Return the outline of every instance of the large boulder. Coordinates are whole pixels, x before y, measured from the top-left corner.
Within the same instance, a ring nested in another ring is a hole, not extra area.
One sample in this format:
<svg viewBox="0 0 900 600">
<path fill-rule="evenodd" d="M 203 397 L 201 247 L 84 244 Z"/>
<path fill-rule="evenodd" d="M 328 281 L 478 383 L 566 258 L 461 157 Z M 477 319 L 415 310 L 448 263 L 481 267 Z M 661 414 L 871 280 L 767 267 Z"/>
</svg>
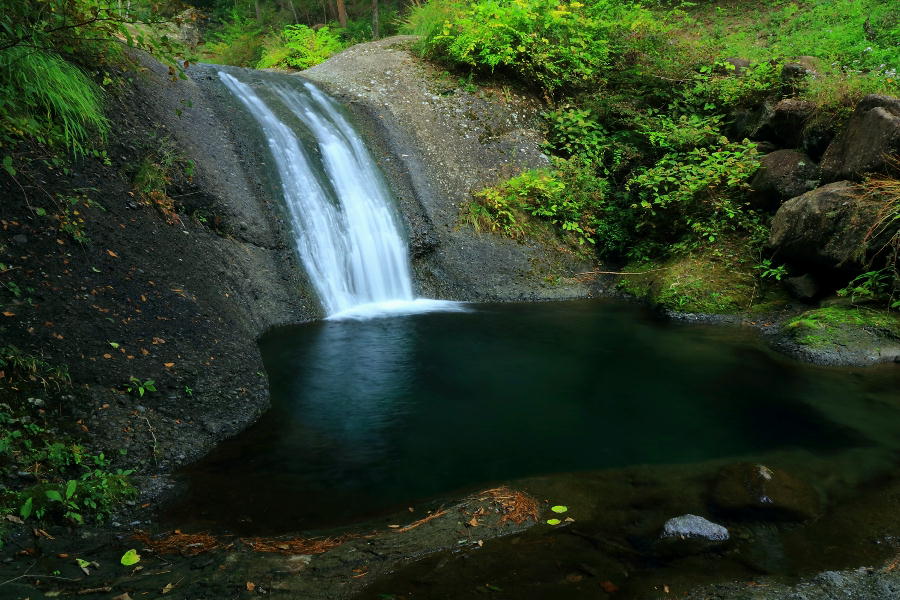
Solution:
<svg viewBox="0 0 900 600">
<path fill-rule="evenodd" d="M 717 510 L 736 518 L 803 521 L 817 517 L 822 509 L 820 497 L 810 485 L 782 470 L 755 463 L 740 463 L 724 467 L 717 476 L 711 495 L 711 503 Z"/>
<path fill-rule="evenodd" d="M 752 180 L 751 185 L 753 192 L 751 197 L 755 204 L 766 209 L 777 207 L 782 201 L 798 196 L 817 187 L 819 176 L 819 168 L 810 157 L 803 153 L 793 150 L 778 150 L 764 156 L 761 160 L 761 166 Z"/>
<path fill-rule="evenodd" d="M 821 163 L 823 181 L 829 182 L 844 179 L 858 180 L 865 174 L 874 172 L 885 173 L 896 167 L 890 160 L 896 160 L 900 150 L 900 99 L 882 95 L 868 95 L 860 101 L 846 126 L 828 147 Z"/>
<path fill-rule="evenodd" d="M 815 109 L 815 103 L 791 98 L 781 100 L 773 106 L 769 107 L 754 135 L 755 139 L 772 141 L 783 148 L 797 148 L 801 147 L 806 126 Z"/>
<path fill-rule="evenodd" d="M 808 267 L 813 270 L 848 268 L 859 266 L 865 254 L 866 236 L 871 226 L 877 220 L 878 203 L 865 198 L 860 187 L 850 181 L 842 181 L 823 186 L 786 201 L 775 214 L 770 232 L 769 246 L 776 251 L 781 260 Z"/>
</svg>

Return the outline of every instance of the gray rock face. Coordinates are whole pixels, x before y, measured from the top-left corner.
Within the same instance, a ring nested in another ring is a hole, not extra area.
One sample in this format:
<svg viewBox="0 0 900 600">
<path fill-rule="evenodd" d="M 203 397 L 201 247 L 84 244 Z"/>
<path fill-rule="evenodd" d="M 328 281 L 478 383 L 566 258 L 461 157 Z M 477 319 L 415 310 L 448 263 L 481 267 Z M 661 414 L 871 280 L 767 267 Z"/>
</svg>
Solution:
<svg viewBox="0 0 900 600">
<path fill-rule="evenodd" d="M 768 244 L 778 252 L 781 259 L 815 269 L 835 269 L 854 266 L 864 254 L 866 233 L 876 217 L 878 206 L 863 199 L 859 187 L 847 180 L 823 186 L 787 201 L 779 208 L 773 220 Z"/>
<path fill-rule="evenodd" d="M 892 168 L 889 157 L 900 155 L 900 99 L 882 95 L 869 95 L 861 100 L 843 131 L 835 138 L 826 151 L 821 163 L 823 180 L 829 182 L 844 179 L 859 180 L 865 173 L 880 172 L 887 172 Z"/>
<path fill-rule="evenodd" d="M 355 46 L 302 73 L 345 104 L 395 191 L 413 243 L 414 269 L 423 294 L 463 300 L 499 300 L 585 297 L 590 291 L 570 277 L 590 267 L 553 245 L 527 240 L 523 243 L 491 233 L 478 233 L 461 222 L 461 209 L 471 201 L 473 192 L 529 169 L 549 166 L 540 146 L 543 140 L 538 117 L 541 105 L 537 99 L 513 92 L 487 89 L 461 90 L 456 79 L 418 57 L 410 48 L 416 37 L 399 36 Z"/>
<path fill-rule="evenodd" d="M 764 156 L 761 160 L 761 167 L 752 180 L 751 185 L 753 192 L 752 198 L 755 204 L 763 208 L 775 208 L 783 201 L 798 196 L 817 187 L 819 176 L 819 168 L 810 157 L 803 153 L 793 150 L 779 150 Z"/>
<path fill-rule="evenodd" d="M 686 514 L 681 516 L 670 519 L 664 524 L 660 538 L 697 539 L 713 542 L 724 542 L 730 538 L 728 530 L 724 527 L 699 516 L 691 514 Z"/>
<path fill-rule="evenodd" d="M 793 520 L 800 521 L 814 518 L 821 513 L 821 501 L 815 490 L 808 484 L 783 471 L 760 464 L 740 463 L 725 467 L 720 472 L 712 489 L 711 502 L 716 509 L 738 518 L 773 520 Z"/>
</svg>

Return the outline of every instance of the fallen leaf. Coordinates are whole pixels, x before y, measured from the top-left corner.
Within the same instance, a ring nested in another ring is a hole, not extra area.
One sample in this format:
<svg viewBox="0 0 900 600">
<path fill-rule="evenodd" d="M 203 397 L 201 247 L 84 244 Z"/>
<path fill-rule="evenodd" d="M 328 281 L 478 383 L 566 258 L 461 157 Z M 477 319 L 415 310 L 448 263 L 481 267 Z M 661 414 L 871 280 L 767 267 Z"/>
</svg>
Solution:
<svg viewBox="0 0 900 600">
<path fill-rule="evenodd" d="M 479 524 L 476 517 L 473 516 L 467 523 L 469 526 L 473 527 L 477 527 Z"/>
<path fill-rule="evenodd" d="M 601 587 L 606 593 L 613 594 L 619 591 L 619 587 L 609 580 L 606 580 L 599 583 Z"/>
<path fill-rule="evenodd" d="M 103 358 L 106 359 L 110 359 L 112 358 L 111 354 L 107 353 L 105 353 L 104 355 L 103 353 Z"/>
<path fill-rule="evenodd" d="M 562 522 L 558 519 L 554 519 L 548 519 L 546 522 L 547 524 L 555 526 L 556 525 L 558 525 Z"/>
<path fill-rule="evenodd" d="M 483 547 L 484 543 L 483 540 L 479 540 L 478 539 L 477 544 L 479 547 Z"/>
<path fill-rule="evenodd" d="M 42 529 L 33 529 L 33 532 L 36 537 L 44 537 L 51 540 L 55 540 L 56 539 L 44 530 Z"/>
<path fill-rule="evenodd" d="M 387 526 L 390 528 L 400 528 L 400 525 L 396 524 L 392 524 Z"/>
<path fill-rule="evenodd" d="M 174 367 L 175 363 L 173 362 L 167 362 L 169 363 L 164 363 L 164 367 L 169 368 L 170 368 Z"/>
<path fill-rule="evenodd" d="M 9 311 L 5 311 L 4 310 L 3 315 L 7 317 L 11 317 L 15 316 L 15 313 Z"/>
<path fill-rule="evenodd" d="M 113 600 L 132 600 L 132 598 L 127 592 L 110 599 Z"/>
<path fill-rule="evenodd" d="M 6 520 L 13 523 L 20 524 L 24 524 L 24 521 L 20 518 L 14 515 L 5 515 L 5 520 Z"/>
<path fill-rule="evenodd" d="M 118 255 L 114 252 L 113 251 L 108 249 L 107 252 L 111 257 L 118 258 Z"/>
<path fill-rule="evenodd" d="M 246 581 L 246 587 L 247 591 L 252 592 L 256 589 L 256 584 L 252 582 L 248 581 L 247 583 Z"/>
<path fill-rule="evenodd" d="M 163 587 L 161 591 L 162 594 L 167 594 L 169 593 L 174 589 L 174 585 L 170 582 Z"/>
<path fill-rule="evenodd" d="M 551 510 L 556 513 L 560 514 L 564 513 L 568 511 L 568 507 L 561 505 L 551 506 Z"/>
<path fill-rule="evenodd" d="M 122 565 L 127 566 L 131 566 L 137 563 L 142 559 L 135 549 L 130 549 L 122 556 L 120 561 Z"/>
</svg>

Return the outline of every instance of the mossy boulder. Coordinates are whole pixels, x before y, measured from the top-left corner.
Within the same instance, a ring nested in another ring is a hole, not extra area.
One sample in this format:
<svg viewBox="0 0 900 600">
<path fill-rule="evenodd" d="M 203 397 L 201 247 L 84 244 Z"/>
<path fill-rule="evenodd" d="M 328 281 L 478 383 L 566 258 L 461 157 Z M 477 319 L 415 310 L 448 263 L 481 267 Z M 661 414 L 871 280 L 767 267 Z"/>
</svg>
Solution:
<svg viewBox="0 0 900 600">
<path fill-rule="evenodd" d="M 884 95 L 868 95 L 860 101 L 846 126 L 828 147 L 821 162 L 823 181 L 835 181 L 843 179 L 851 179 L 858 180 L 868 173 L 889 173 L 894 167 L 891 157 L 896 157 L 900 152 L 900 99 Z"/>
<path fill-rule="evenodd" d="M 764 156 L 760 162 L 760 168 L 754 176 L 751 182 L 752 193 L 751 198 L 756 206 L 766 209 L 775 209 L 785 200 L 799 196 L 817 187 L 819 178 L 819 168 L 811 158 L 804 153 L 793 150 L 778 150 Z"/>
<path fill-rule="evenodd" d="M 829 306 L 807 311 L 784 324 L 784 335 L 792 353 L 803 358 L 813 358 L 817 362 L 831 364 L 859 364 L 877 362 L 900 361 L 900 315 L 896 311 L 854 306 Z"/>
<path fill-rule="evenodd" d="M 736 314 L 757 308 L 764 304 L 783 304 L 789 300 L 784 292 L 777 286 L 771 286 L 768 290 L 759 284 L 754 268 L 755 262 L 747 249 L 740 245 L 723 242 L 721 246 L 713 249 L 705 249 L 659 262 L 627 265 L 622 271 L 639 274 L 623 276 L 618 289 L 665 309 L 686 313 L 721 314 Z"/>
<path fill-rule="evenodd" d="M 868 197 L 860 186 L 848 181 L 842 181 L 823 186 L 791 199 L 780 206 L 772 222 L 769 244 L 781 259 L 793 264 L 820 271 L 832 271 L 838 269 L 855 270 L 861 266 L 866 254 L 867 235 L 871 227 L 878 219 L 880 203 Z"/>
</svg>

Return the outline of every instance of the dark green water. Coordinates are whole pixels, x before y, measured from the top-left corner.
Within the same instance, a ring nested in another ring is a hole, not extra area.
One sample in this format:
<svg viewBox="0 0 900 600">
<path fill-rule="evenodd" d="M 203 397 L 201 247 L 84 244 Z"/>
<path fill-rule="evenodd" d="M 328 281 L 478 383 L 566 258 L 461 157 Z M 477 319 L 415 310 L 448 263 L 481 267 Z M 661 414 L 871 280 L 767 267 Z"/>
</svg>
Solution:
<svg viewBox="0 0 900 600">
<path fill-rule="evenodd" d="M 663 322 L 634 306 L 604 301 L 518 305 L 475 305 L 469 313 L 439 313 L 361 321 L 321 322 L 276 330 L 260 341 L 272 389 L 273 407 L 259 423 L 187 471 L 190 490 L 170 517 L 246 532 L 270 532 L 345 524 L 441 495 L 525 476 L 645 464 L 687 463 L 797 448 L 823 455 L 873 442 L 825 417 L 816 406 L 885 393 L 896 377 L 806 366 L 771 354 L 751 331 Z"/>
</svg>

